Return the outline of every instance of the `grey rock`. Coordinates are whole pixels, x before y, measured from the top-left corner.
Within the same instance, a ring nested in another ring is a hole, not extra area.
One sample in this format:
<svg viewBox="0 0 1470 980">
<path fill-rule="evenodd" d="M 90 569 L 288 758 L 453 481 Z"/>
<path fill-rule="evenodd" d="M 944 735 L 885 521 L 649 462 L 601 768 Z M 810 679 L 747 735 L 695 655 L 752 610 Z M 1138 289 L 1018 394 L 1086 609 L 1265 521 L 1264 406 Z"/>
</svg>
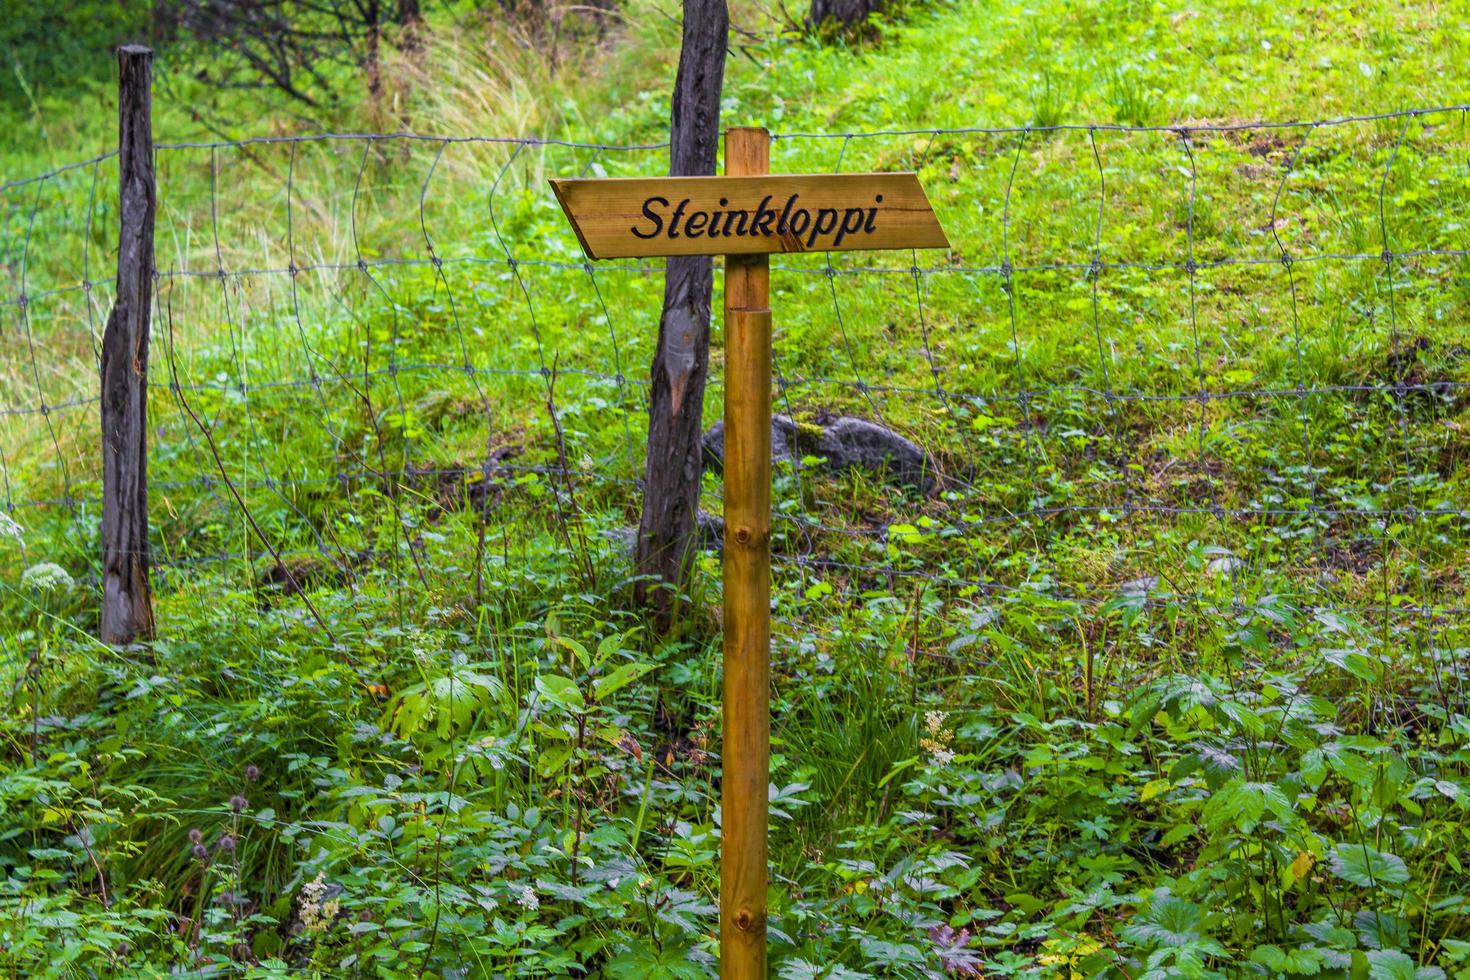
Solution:
<svg viewBox="0 0 1470 980">
<path fill-rule="evenodd" d="M 934 464 L 916 443 L 881 425 L 859 418 L 841 417 L 826 426 L 823 435 L 817 440 L 814 455 L 825 457 L 829 465 L 836 469 L 859 469 L 885 473 L 896 482 L 919 487 L 926 491 L 933 487 L 936 474 Z"/>
<path fill-rule="evenodd" d="M 1205 568 L 1206 575 L 1213 577 L 1223 575 L 1229 575 L 1243 568 L 1245 562 L 1233 555 L 1224 555 L 1213 559 L 1208 562 Z"/>
<path fill-rule="evenodd" d="M 1118 591 L 1123 594 L 1140 595 L 1145 595 L 1156 590 L 1160 580 L 1157 575 L 1150 575 L 1127 581 L 1121 584 Z"/>
<path fill-rule="evenodd" d="M 799 425 L 787 416 L 775 415 L 772 419 L 772 459 L 774 463 L 787 462 L 810 456 L 823 458 L 825 466 L 835 471 L 857 469 L 884 474 L 893 482 L 917 487 L 926 492 L 934 488 L 937 476 L 935 464 L 916 443 L 882 425 L 856 417 L 839 417 L 825 425 Z M 705 464 L 714 472 L 722 471 L 724 451 L 724 424 L 718 421 L 702 438 Z"/>
</svg>

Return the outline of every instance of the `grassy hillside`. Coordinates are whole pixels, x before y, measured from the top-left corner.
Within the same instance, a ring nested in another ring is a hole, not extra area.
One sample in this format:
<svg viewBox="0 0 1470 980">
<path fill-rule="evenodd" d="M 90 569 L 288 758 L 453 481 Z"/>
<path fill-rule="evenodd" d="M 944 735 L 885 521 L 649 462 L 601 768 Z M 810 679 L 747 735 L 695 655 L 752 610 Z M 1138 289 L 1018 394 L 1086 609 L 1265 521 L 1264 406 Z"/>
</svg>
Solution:
<svg viewBox="0 0 1470 980">
<path fill-rule="evenodd" d="M 863 47 L 819 46 L 738 7 L 724 122 L 771 127 L 774 171 L 917 169 L 954 244 L 950 252 L 784 256 L 773 262 L 778 410 L 796 420 L 796 457 L 776 472 L 772 970 L 778 976 L 1470 976 L 1470 917 L 1465 488 L 1470 135 L 1460 110 L 1274 129 L 1233 124 L 1381 114 L 1465 102 L 1466 6 L 1073 3 L 917 5 Z M 305 123 L 280 104 L 211 91 L 190 76 L 196 53 L 162 51 L 156 126 L 160 191 L 151 466 L 159 642 L 119 652 L 96 644 L 95 345 L 110 302 L 115 168 L 105 87 L 12 105 L 1 159 L 0 468 L 0 667 L 10 704 L 0 728 L 0 968 L 32 975 L 708 976 L 713 969 L 719 829 L 719 555 L 704 550 L 689 613 L 671 638 L 654 638 L 631 599 L 626 527 L 637 519 L 647 377 L 662 287 L 657 263 L 584 263 L 545 177 L 659 173 L 678 28 L 661 7 L 634 5 L 613 38 L 548 58 L 505 27 L 435 15 L 424 52 L 391 56 L 385 98 Z M 837 471 L 820 458 L 820 427 L 839 415 L 880 421 L 922 446 L 936 473 L 913 487 L 883 471 Z M 407 130 L 435 138 L 232 141 L 246 137 Z M 707 421 L 720 418 L 721 335 L 716 323 Z M 706 475 L 704 508 L 720 513 L 718 476 Z"/>
</svg>

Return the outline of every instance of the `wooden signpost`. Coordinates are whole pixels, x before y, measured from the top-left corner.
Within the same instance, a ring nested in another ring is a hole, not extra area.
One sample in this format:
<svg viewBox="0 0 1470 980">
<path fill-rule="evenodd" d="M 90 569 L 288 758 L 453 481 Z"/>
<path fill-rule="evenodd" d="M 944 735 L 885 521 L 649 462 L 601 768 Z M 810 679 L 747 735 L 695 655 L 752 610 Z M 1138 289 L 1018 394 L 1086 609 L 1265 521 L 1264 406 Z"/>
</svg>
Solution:
<svg viewBox="0 0 1470 980">
<path fill-rule="evenodd" d="M 948 247 L 948 242 L 914 173 L 768 175 L 770 135 L 761 128 L 731 128 L 725 133 L 726 176 L 552 180 L 551 184 L 589 259 L 703 254 L 725 255 L 725 395 L 722 816 L 720 923 L 721 977 L 732 980 L 766 977 L 767 813 L 769 773 L 769 618 L 771 490 L 771 317 L 768 253 Z"/>
</svg>

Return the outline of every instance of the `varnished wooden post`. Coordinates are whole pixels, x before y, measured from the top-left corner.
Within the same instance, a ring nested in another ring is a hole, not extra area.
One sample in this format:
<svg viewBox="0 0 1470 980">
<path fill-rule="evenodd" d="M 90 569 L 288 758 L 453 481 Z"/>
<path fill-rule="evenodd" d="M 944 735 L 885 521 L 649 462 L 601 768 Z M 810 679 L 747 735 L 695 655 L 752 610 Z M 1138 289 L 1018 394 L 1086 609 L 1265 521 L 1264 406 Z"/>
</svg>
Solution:
<svg viewBox="0 0 1470 980">
<path fill-rule="evenodd" d="M 722 177 L 552 179 L 551 185 L 588 258 L 725 255 L 725 369 L 724 696 L 720 926 L 721 974 L 726 980 L 757 980 L 766 976 L 768 859 L 769 709 L 772 352 L 768 253 L 870 249 L 948 248 L 948 241 L 914 173 L 769 175 L 770 135 L 762 128 L 732 128 L 726 132 L 726 174 Z M 650 439 L 649 473 L 678 464 L 677 460 L 654 456 Z M 698 310 L 681 316 L 678 329 L 694 337 Z M 666 303 L 659 344 L 665 345 L 670 310 Z"/>
<path fill-rule="evenodd" d="M 725 278 L 725 528 L 724 532 L 722 822 L 720 927 L 721 977 L 725 980 L 764 980 L 766 973 L 767 828 L 769 767 L 769 709 L 771 458 L 771 325 L 768 257 L 761 255 L 727 256 Z M 731 128 L 725 137 L 727 176 L 768 174 L 770 135 L 761 128 Z"/>
<path fill-rule="evenodd" d="M 111 644 L 125 644 L 154 635 L 149 574 L 146 395 L 151 303 L 154 280 L 154 233 L 156 194 L 151 127 L 151 49 L 136 44 L 119 47 L 119 241 L 115 303 L 105 327 L 101 348 L 101 424 L 103 459 L 101 640 Z"/>
</svg>

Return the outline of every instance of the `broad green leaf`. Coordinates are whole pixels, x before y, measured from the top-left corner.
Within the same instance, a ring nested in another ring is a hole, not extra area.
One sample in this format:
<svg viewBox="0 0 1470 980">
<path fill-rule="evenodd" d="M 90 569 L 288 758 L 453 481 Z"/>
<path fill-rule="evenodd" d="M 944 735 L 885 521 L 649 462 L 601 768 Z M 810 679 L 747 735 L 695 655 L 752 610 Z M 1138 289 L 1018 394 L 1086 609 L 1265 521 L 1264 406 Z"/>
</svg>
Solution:
<svg viewBox="0 0 1470 980">
<path fill-rule="evenodd" d="M 600 701 L 656 668 L 657 664 L 645 662 L 623 663 L 608 675 L 595 679 L 593 683 L 593 696 L 595 701 Z"/>
<path fill-rule="evenodd" d="M 1415 980 L 1415 963 L 1408 955 L 1396 950 L 1370 950 L 1366 954 L 1369 965 L 1369 980 Z"/>
<path fill-rule="evenodd" d="M 1349 649 L 1325 649 L 1321 652 L 1325 659 L 1352 676 L 1368 683 L 1376 683 L 1379 679 L 1379 668 L 1375 664 L 1375 659 L 1357 650 Z"/>
<path fill-rule="evenodd" d="M 1204 811 L 1205 822 L 1213 830 L 1218 830 L 1232 823 L 1245 833 L 1254 829 L 1268 810 L 1280 820 L 1290 820 L 1293 815 L 1290 801 L 1282 790 L 1271 782 L 1228 783 L 1212 796 Z"/>
<path fill-rule="evenodd" d="M 548 777 L 559 771 L 569 760 L 573 751 L 573 746 L 563 744 L 554 746 L 547 749 L 538 756 L 536 768 L 541 777 Z"/>
<path fill-rule="evenodd" d="M 671 944 L 657 951 L 641 942 L 608 962 L 605 971 L 610 980 L 686 980 L 699 980 L 705 976 L 705 972 L 699 965 L 688 959 L 688 948 Z"/>
<path fill-rule="evenodd" d="M 1149 946 L 1183 946 L 1202 939 L 1202 912 L 1197 904 L 1169 895 L 1164 895 L 1155 898 L 1147 910 L 1136 915 L 1123 929 L 1123 935 L 1133 943 Z"/>
<path fill-rule="evenodd" d="M 1402 884 L 1409 881 L 1410 875 L 1405 862 L 1394 854 L 1379 851 L 1366 845 L 1347 843 L 1339 843 L 1328 855 L 1329 865 L 1334 875 L 1360 887 L 1375 887 L 1387 884 Z"/>
<path fill-rule="evenodd" d="M 637 630 L 633 630 L 626 634 L 613 634 L 603 638 L 598 644 L 593 663 L 593 667 L 600 667 L 622 650 L 625 643 Z"/>
<path fill-rule="evenodd" d="M 1323 959 L 1321 951 L 1315 948 L 1295 949 L 1284 950 L 1274 945 L 1267 945 L 1258 948 L 1252 952 L 1250 960 L 1263 965 L 1276 974 L 1316 975 L 1321 970 Z"/>
<path fill-rule="evenodd" d="M 562 675 L 546 674 L 537 677 L 535 683 L 538 694 L 555 704 L 574 712 L 580 713 L 586 710 L 586 704 L 582 694 L 574 681 Z"/>
<path fill-rule="evenodd" d="M 590 658 L 586 647 L 578 641 L 563 636 L 556 636 L 551 639 L 558 645 L 572 653 L 578 663 L 585 669 L 590 666 Z"/>
</svg>

